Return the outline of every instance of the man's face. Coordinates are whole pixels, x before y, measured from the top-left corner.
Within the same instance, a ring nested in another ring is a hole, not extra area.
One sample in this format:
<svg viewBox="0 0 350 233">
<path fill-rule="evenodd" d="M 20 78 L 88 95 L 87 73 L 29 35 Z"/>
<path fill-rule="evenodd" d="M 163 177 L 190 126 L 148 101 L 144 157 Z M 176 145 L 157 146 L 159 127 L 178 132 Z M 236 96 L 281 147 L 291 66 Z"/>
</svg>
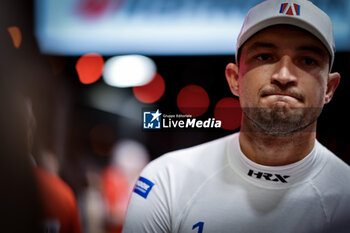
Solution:
<svg viewBox="0 0 350 233">
<path fill-rule="evenodd" d="M 287 135 L 294 132 L 299 131 L 315 123 L 325 103 L 329 102 L 331 97 L 327 97 L 329 78 L 329 56 L 327 51 L 321 42 L 315 37 L 309 33 L 297 27 L 282 25 L 268 28 L 258 33 L 248 40 L 242 48 L 237 75 L 237 94 L 240 98 L 240 102 L 244 113 L 244 117 L 264 132 L 275 135 Z"/>
</svg>

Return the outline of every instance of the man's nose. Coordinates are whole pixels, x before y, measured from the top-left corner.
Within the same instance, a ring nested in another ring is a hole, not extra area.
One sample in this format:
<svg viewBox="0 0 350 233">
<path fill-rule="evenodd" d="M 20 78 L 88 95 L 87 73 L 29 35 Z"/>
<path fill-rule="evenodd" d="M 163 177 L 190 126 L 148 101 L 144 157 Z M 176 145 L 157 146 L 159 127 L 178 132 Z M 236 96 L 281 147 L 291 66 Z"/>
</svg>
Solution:
<svg viewBox="0 0 350 233">
<path fill-rule="evenodd" d="M 284 56 L 275 64 L 276 68 L 271 78 L 271 83 L 276 85 L 283 89 L 296 85 L 297 79 L 295 75 L 296 66 L 295 65 L 290 57 L 290 56 L 285 55 L 287 56 Z"/>
</svg>

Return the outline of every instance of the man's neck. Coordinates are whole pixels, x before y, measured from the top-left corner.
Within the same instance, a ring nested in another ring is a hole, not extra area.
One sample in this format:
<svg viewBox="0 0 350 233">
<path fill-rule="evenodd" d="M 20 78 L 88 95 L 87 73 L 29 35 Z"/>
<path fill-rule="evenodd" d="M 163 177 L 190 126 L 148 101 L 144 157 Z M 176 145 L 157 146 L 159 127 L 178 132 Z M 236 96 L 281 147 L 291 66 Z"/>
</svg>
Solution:
<svg viewBox="0 0 350 233">
<path fill-rule="evenodd" d="M 269 166 L 281 166 L 297 162 L 306 157 L 312 150 L 314 146 L 316 135 L 316 121 L 314 123 L 302 131 L 280 136 L 278 135 L 269 135 L 262 132 L 257 132 L 246 130 L 244 126 L 241 129 L 239 140 L 242 151 L 249 159 L 259 164 Z"/>
</svg>

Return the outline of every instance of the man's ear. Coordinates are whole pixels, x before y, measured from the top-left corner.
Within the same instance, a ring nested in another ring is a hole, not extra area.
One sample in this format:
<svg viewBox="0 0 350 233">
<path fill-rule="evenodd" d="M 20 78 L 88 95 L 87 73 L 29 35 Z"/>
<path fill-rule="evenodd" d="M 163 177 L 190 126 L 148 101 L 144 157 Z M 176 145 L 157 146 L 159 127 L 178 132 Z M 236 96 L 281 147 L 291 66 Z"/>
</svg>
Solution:
<svg viewBox="0 0 350 233">
<path fill-rule="evenodd" d="M 238 71 L 238 67 L 236 64 L 230 63 L 226 66 L 226 68 L 225 73 L 227 81 L 231 91 L 234 95 L 238 97 L 239 95 L 239 80 Z"/>
<path fill-rule="evenodd" d="M 338 86 L 340 82 L 340 77 L 341 77 L 339 73 L 335 72 L 336 73 L 330 73 L 329 76 L 328 80 L 326 93 L 325 98 L 325 104 L 329 103 L 331 100 L 334 94 L 336 89 Z"/>
</svg>

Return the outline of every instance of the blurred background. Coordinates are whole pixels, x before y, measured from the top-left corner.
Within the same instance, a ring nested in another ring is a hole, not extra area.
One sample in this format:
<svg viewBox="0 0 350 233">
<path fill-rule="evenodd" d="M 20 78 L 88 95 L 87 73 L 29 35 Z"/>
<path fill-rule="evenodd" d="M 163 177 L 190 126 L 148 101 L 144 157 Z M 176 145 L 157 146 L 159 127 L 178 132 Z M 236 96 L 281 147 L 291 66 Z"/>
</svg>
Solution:
<svg viewBox="0 0 350 233">
<path fill-rule="evenodd" d="M 58 176 L 71 188 L 76 199 L 83 232 L 119 232 L 130 192 L 141 169 L 150 161 L 169 151 L 209 141 L 239 131 L 240 111 L 219 112 L 221 108 L 237 107 L 237 99 L 233 97 L 227 85 L 224 72 L 227 64 L 234 61 L 235 42 L 247 11 L 259 1 L 218 0 L 44 0 L 4 0 L 1 10 L 1 76 L 2 127 L 1 139 L 4 143 L 17 142 L 11 147 L 3 147 L 3 177 L 11 174 L 20 184 L 32 162 L 22 155 L 21 146 L 27 146 L 21 140 L 26 133 L 16 121 L 20 111 L 11 102 L 17 94 L 29 100 L 35 120 L 34 148 L 28 152 L 37 165 Z M 350 128 L 347 91 L 350 87 L 349 75 L 350 55 L 350 2 L 345 0 L 315 0 L 311 1 L 329 14 L 333 21 L 337 50 L 333 70 L 341 73 L 341 83 L 331 103 L 326 106 L 320 118 L 317 135 L 318 140 L 349 164 L 350 160 L 350 146 L 347 133 Z M 145 109 L 158 110 L 164 114 L 191 114 L 201 119 L 218 118 L 223 121 L 221 129 L 189 129 L 149 130 L 143 129 L 142 113 Z M 13 184 L 5 178 L 3 186 Z M 21 172 L 10 172 L 21 168 Z M 27 176 L 28 183 L 34 181 Z M 11 159 L 7 158 L 8 154 L 13 154 Z"/>
</svg>

